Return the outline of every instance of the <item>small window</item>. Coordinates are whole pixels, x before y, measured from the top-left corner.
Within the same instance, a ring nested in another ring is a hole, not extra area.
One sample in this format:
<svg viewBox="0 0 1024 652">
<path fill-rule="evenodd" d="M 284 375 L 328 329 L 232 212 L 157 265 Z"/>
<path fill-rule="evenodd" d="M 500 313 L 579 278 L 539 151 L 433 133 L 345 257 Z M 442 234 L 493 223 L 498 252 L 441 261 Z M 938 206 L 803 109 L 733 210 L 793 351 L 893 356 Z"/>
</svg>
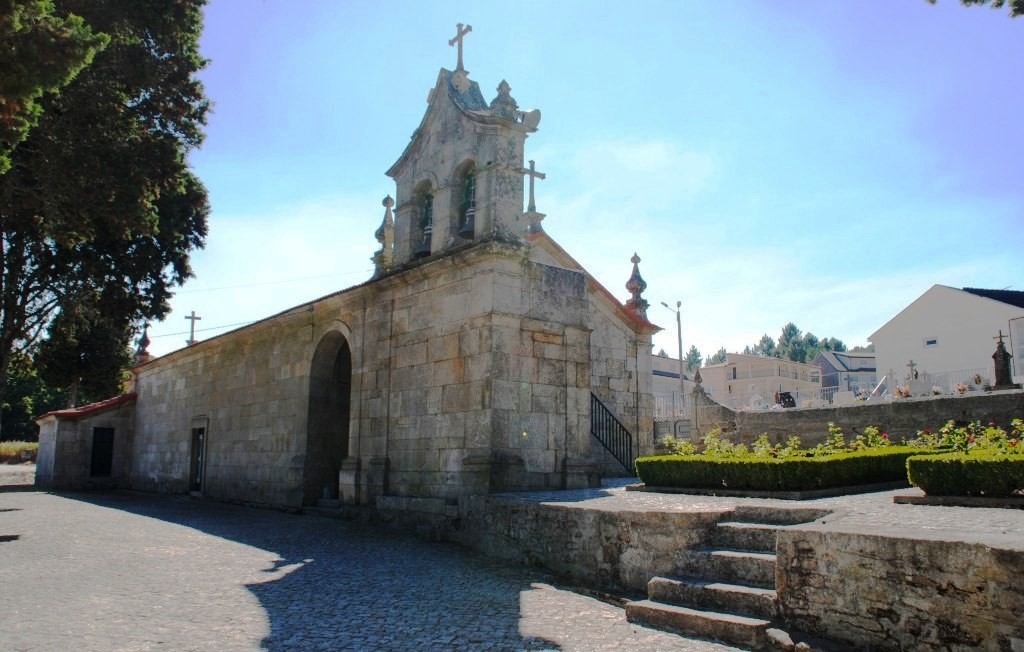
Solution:
<svg viewBox="0 0 1024 652">
<path fill-rule="evenodd" d="M 926 338 L 923 340 L 925 348 L 937 346 L 938 342 L 937 338 L 931 337 L 933 338 Z"/>
</svg>

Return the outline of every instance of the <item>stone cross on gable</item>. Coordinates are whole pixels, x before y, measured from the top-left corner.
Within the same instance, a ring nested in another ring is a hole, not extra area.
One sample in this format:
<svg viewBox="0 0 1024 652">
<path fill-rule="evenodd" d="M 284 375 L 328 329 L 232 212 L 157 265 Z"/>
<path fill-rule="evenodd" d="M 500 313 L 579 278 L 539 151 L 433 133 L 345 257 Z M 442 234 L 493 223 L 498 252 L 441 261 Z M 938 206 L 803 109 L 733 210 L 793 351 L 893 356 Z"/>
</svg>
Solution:
<svg viewBox="0 0 1024 652">
<path fill-rule="evenodd" d="M 546 179 L 546 174 L 535 171 L 535 161 L 531 160 L 529 162 L 529 168 L 520 168 L 519 173 L 530 176 L 529 189 L 529 195 L 528 212 L 536 212 L 535 197 L 535 179 Z"/>
<path fill-rule="evenodd" d="M 463 40 L 465 36 L 472 31 L 472 25 L 465 25 L 465 30 L 462 23 L 457 23 L 457 33 L 455 37 L 449 40 L 449 45 L 454 46 L 457 44 L 458 57 L 456 71 L 464 70 L 463 63 Z"/>
<path fill-rule="evenodd" d="M 186 343 L 189 347 L 197 343 L 194 336 L 195 332 L 195 322 L 202 319 L 202 317 L 196 315 L 194 309 L 190 315 L 183 317 L 187 320 L 190 320 L 190 336 Z"/>
</svg>

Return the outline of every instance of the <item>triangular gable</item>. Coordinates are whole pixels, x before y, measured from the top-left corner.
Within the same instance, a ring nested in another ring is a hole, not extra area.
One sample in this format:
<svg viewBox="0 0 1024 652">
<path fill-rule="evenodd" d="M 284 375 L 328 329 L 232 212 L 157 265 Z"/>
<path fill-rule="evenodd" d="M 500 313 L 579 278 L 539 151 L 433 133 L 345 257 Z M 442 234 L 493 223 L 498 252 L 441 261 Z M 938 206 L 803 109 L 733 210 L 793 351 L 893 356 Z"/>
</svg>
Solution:
<svg viewBox="0 0 1024 652">
<path fill-rule="evenodd" d="M 627 324 L 636 332 L 657 332 L 663 329 L 626 308 L 622 303 L 549 235 L 544 231 L 527 236 L 527 242 L 533 247 L 539 247 L 563 268 L 582 272 L 587 280 L 588 286 L 598 296 L 602 297 Z"/>
</svg>

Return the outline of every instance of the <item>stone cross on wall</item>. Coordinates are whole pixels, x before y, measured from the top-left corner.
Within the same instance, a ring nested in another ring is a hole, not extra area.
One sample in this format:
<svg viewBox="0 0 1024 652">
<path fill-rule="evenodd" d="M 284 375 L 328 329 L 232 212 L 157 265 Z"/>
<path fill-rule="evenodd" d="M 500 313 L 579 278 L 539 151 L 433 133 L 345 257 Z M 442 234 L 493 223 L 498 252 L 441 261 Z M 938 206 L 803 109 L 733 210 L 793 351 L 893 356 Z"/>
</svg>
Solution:
<svg viewBox="0 0 1024 652">
<path fill-rule="evenodd" d="M 465 36 L 472 31 L 472 25 L 465 25 L 465 30 L 462 23 L 457 23 L 457 33 L 455 37 L 449 40 L 449 45 L 454 46 L 457 44 L 458 57 L 456 70 L 459 71 L 464 70 L 463 61 L 463 40 Z"/>
<path fill-rule="evenodd" d="M 1004 336 L 1000 329 L 998 335 L 992 338 L 998 340 L 995 353 L 992 356 L 994 361 L 995 381 L 994 389 L 1003 389 L 1018 388 L 1021 386 L 1012 384 L 1011 360 L 1012 356 L 1007 350 L 1003 341 Z"/>
<path fill-rule="evenodd" d="M 910 369 L 910 373 L 909 378 L 910 380 L 916 379 L 915 369 L 917 365 L 913 360 L 910 360 L 906 366 Z"/>
<path fill-rule="evenodd" d="M 190 320 L 190 338 L 186 341 L 186 345 L 191 346 L 197 343 L 194 336 L 195 332 L 195 322 L 202 319 L 202 317 L 196 315 L 194 309 L 190 315 L 183 317 L 187 320 Z"/>
<path fill-rule="evenodd" d="M 522 174 L 530 176 L 529 187 L 529 201 L 527 210 L 530 212 L 536 212 L 535 197 L 535 179 L 546 179 L 546 174 L 535 171 L 535 161 L 531 160 L 529 162 L 529 168 L 522 168 L 518 171 Z"/>
</svg>

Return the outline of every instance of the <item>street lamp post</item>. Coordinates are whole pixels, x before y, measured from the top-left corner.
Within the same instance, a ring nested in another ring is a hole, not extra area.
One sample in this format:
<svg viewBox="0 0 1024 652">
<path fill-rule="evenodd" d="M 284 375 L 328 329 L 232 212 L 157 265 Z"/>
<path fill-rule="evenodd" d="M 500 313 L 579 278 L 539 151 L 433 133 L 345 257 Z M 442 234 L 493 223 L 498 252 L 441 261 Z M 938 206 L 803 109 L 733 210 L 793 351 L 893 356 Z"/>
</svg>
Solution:
<svg viewBox="0 0 1024 652">
<path fill-rule="evenodd" d="M 676 308 L 674 309 L 664 302 L 661 302 L 661 305 L 676 313 L 677 329 L 677 339 L 678 347 L 679 369 L 680 393 L 680 403 L 684 400 L 685 394 L 684 371 L 684 358 L 682 345 L 681 328 L 681 301 L 677 301 Z"/>
</svg>

